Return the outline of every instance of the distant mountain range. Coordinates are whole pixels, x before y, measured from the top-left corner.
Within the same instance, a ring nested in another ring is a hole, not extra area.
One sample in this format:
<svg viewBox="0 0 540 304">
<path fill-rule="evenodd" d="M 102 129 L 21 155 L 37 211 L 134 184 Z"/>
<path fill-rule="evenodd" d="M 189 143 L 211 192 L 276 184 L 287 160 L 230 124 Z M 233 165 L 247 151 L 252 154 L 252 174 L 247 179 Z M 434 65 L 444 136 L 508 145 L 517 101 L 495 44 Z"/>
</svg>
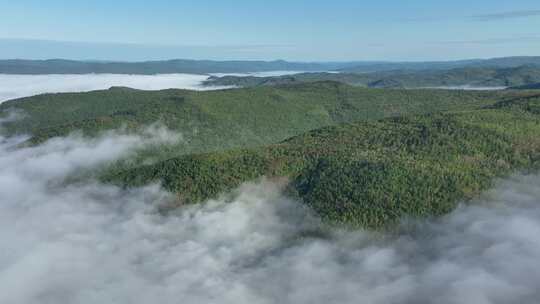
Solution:
<svg viewBox="0 0 540 304">
<path fill-rule="evenodd" d="M 445 70 L 468 67 L 495 68 L 508 68 L 526 65 L 540 66 L 540 57 L 507 57 L 503 58 L 466 60 L 456 61 L 415 62 L 290 62 L 281 60 L 271 61 L 222 61 L 178 59 L 162 61 L 127 62 L 91 61 L 79 61 L 59 59 L 43 60 L 28 60 L 18 59 L 0 60 L 0 73 L 5 74 L 75 74 L 98 73 L 138 74 L 183 73 L 205 74 L 210 73 L 240 73 L 274 71 L 280 70 L 313 72 L 318 71 L 336 71 L 350 73 L 362 73 L 400 70 L 405 71 L 436 70 Z"/>
<path fill-rule="evenodd" d="M 511 87 L 511 89 L 524 90 L 539 90 L 540 88 L 540 82 L 536 83 L 535 83 L 519 86 Z"/>
<path fill-rule="evenodd" d="M 218 73 L 240 73 L 283 70 L 306 71 L 318 71 L 343 67 L 343 65 L 338 64 L 334 65 L 330 64 L 312 63 L 295 63 L 278 60 L 279 61 L 221 61 L 199 60 L 185 60 L 181 59 L 162 61 L 130 62 L 79 61 L 58 59 L 44 60 L 17 60 L 0 60 L 0 73 L 7 74 L 76 74 L 99 73 L 134 74 L 190 73 L 195 74 Z"/>
<path fill-rule="evenodd" d="M 407 70 L 385 71 L 366 73 L 304 73 L 292 75 L 270 77 L 236 76 L 213 77 L 207 81 L 205 85 L 222 86 L 237 86 L 241 87 L 268 86 L 298 83 L 302 82 L 331 81 L 336 81 L 356 86 L 376 88 L 398 88 L 455 87 L 478 87 L 486 88 L 524 86 L 540 83 L 540 66 L 531 65 L 496 68 L 488 67 L 468 67 L 445 70 Z"/>
<path fill-rule="evenodd" d="M 359 73 L 385 71 L 400 70 L 445 70 L 458 68 L 471 67 L 507 68 L 528 65 L 540 65 L 540 56 L 522 56 L 520 57 L 507 57 L 487 59 L 474 59 L 470 60 L 448 61 L 414 62 L 371 62 L 360 63 L 354 66 L 345 67 L 339 70 L 343 72 Z"/>
</svg>

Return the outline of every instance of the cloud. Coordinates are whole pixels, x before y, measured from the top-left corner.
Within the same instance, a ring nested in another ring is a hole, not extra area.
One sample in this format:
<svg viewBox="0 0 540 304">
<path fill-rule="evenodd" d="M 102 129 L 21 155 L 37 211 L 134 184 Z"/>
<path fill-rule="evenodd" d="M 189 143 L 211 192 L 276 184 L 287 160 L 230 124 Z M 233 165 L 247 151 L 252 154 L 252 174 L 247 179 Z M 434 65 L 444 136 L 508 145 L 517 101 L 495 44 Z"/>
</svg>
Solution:
<svg viewBox="0 0 540 304">
<path fill-rule="evenodd" d="M 210 77 L 206 75 L 184 74 L 133 75 L 109 74 L 54 75 L 22 75 L 0 74 L 0 103 L 7 100 L 31 96 L 46 93 L 79 92 L 108 89 L 113 86 L 121 86 L 144 90 L 159 90 L 173 88 L 195 90 L 214 90 L 232 88 L 232 86 L 204 86 L 203 83 Z M 245 74 L 223 73 L 211 74 L 217 76 L 235 75 L 240 76 L 251 76 L 260 77 L 290 75 L 300 73 L 299 71 L 272 71 L 268 72 L 260 72 Z"/>
<path fill-rule="evenodd" d="M 531 17 L 540 16 L 540 10 L 520 10 L 518 11 L 510 11 L 498 13 L 490 14 L 485 14 L 475 15 L 468 17 L 472 20 L 479 21 L 495 21 L 509 19 L 526 18 Z"/>
<path fill-rule="evenodd" d="M 303 73 L 306 71 L 268 71 L 264 72 L 242 73 L 211 73 L 210 75 L 218 77 L 229 76 L 234 76 L 243 77 L 247 76 L 258 77 L 273 77 L 282 76 L 293 75 L 301 73 Z"/>
<path fill-rule="evenodd" d="M 444 21 L 457 21 L 461 20 L 470 21 L 494 21 L 510 19 L 526 18 L 540 16 L 540 10 L 534 10 L 523 10 L 509 11 L 497 13 L 485 14 L 481 14 L 466 16 L 452 16 L 448 15 L 444 16 L 442 15 L 438 16 L 420 17 L 411 16 L 397 20 L 400 22 L 409 23 L 443 22 Z"/>
<path fill-rule="evenodd" d="M 485 39 L 467 40 L 440 41 L 434 43 L 441 44 L 454 44 L 461 45 L 468 44 L 483 45 L 487 45 L 506 44 L 514 42 L 520 43 L 521 42 L 533 42 L 540 43 L 540 35 L 529 35 L 525 36 L 521 35 L 517 35 L 512 37 L 489 38 Z"/>
<path fill-rule="evenodd" d="M 97 74 L 69 75 L 16 75 L 0 74 L 0 103 L 7 100 L 35 95 L 45 93 L 72 92 L 78 92 L 107 89 L 113 86 L 123 86 L 137 89 L 150 90 L 156 90 L 172 88 L 200 90 L 221 89 L 226 87 L 205 87 L 201 84 L 209 77 L 205 75 L 178 74 L 142 75 Z"/>
<path fill-rule="evenodd" d="M 43 59 L 59 58 L 79 60 L 135 61 L 164 60 L 179 58 L 209 60 L 222 60 L 226 58 L 232 60 L 244 60 L 248 58 L 255 60 L 268 60 L 268 58 L 280 58 L 300 51 L 297 45 L 291 44 L 215 44 L 183 45 L 151 44 L 104 42 L 91 42 L 52 40 L 16 37 L 5 37 L 0 39 L 0 58 L 8 59 L 10 58 Z"/>
<path fill-rule="evenodd" d="M 519 176 L 504 181 L 473 204 L 461 207 L 446 217 L 431 221 L 408 221 L 397 233 L 385 235 L 364 231 L 345 231 L 323 228 L 309 210 L 282 195 L 279 187 L 267 181 L 246 184 L 236 190 L 232 199 L 219 199 L 195 206 L 187 206 L 166 217 L 156 212 L 156 206 L 170 202 L 175 197 L 155 185 L 134 189 L 124 189 L 92 181 L 67 183 L 66 178 L 82 169 L 98 167 L 128 155 L 132 150 L 155 144 L 155 130 L 150 129 L 146 135 L 135 136 L 112 132 L 91 140 L 75 136 L 54 139 L 35 147 L 15 148 L 21 138 L 0 138 L 0 259 L 0 303 L 22 304 L 111 303 L 384 303 L 537 303 L 540 298 L 540 238 L 540 176 Z M 156 136 L 167 141 L 170 136 Z"/>
</svg>

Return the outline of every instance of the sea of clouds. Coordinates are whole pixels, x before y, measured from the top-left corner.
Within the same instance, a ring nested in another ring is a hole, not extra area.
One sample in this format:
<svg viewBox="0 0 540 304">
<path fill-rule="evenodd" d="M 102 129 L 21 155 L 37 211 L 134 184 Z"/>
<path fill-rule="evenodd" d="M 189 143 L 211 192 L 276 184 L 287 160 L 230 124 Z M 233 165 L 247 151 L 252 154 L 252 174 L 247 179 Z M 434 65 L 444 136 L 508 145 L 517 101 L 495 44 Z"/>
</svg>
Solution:
<svg viewBox="0 0 540 304">
<path fill-rule="evenodd" d="M 455 90 L 474 91 L 495 91 L 504 90 L 508 88 L 507 86 L 479 86 L 467 85 L 463 85 L 461 86 L 443 86 L 427 87 L 424 88 L 428 89 L 434 89 L 451 90 Z"/>
<path fill-rule="evenodd" d="M 125 189 L 91 180 L 68 182 L 70 177 L 82 170 L 100 167 L 148 146 L 174 143 L 182 137 L 154 125 L 140 135 L 109 132 L 91 140 L 77 135 L 52 139 L 35 147 L 19 147 L 22 137 L 0 137 L 0 302 L 12 304 L 177 303 L 391 303 L 539 303 L 540 294 L 540 176 L 517 176 L 506 180 L 471 204 L 437 220 L 408 223 L 400 233 L 388 235 L 365 231 L 343 231 L 321 227 L 316 217 L 300 204 L 283 196 L 278 185 L 262 180 L 246 184 L 237 189 L 233 199 L 216 199 L 197 206 L 186 206 L 169 215 L 158 214 L 156 207 L 173 201 L 176 197 L 153 184 L 143 188 Z"/>
<path fill-rule="evenodd" d="M 204 82 L 208 80 L 211 76 L 220 77 L 229 75 L 234 76 L 243 76 L 266 77 L 292 75 L 302 73 L 302 71 L 270 71 L 266 72 L 240 73 L 213 73 L 208 75 L 186 74 L 129 75 L 121 74 L 62 74 L 40 75 L 24 75 L 0 74 L 0 103 L 8 100 L 36 95 L 46 93 L 79 92 L 108 89 L 113 86 L 121 86 L 144 90 L 159 90 L 172 88 L 196 90 L 214 90 L 232 88 L 232 86 L 205 86 Z M 464 86 L 455 86 L 451 87 L 426 87 L 433 89 L 468 90 L 502 90 L 507 87 L 486 87 Z"/>
<path fill-rule="evenodd" d="M 293 75 L 302 73 L 306 73 L 303 71 L 289 71 L 283 70 L 281 71 L 269 71 L 263 72 L 241 73 L 211 73 L 210 75 L 217 77 L 230 76 L 235 76 L 242 77 L 246 76 L 261 77 L 276 77 L 280 76 Z"/>
<path fill-rule="evenodd" d="M 8 100 L 36 95 L 46 93 L 79 92 L 108 89 L 113 86 L 121 86 L 144 90 L 157 90 L 173 88 L 196 90 L 212 90 L 230 88 L 225 86 L 204 86 L 203 84 L 210 76 L 206 75 L 184 74 L 131 75 L 115 74 L 98 74 L 64 75 L 60 74 L 48 75 L 22 75 L 0 74 L 0 103 Z M 275 71 L 273 72 L 266 72 L 243 74 L 237 75 L 249 75 L 258 77 L 269 76 L 276 76 L 294 74 L 299 72 L 285 71 Z M 219 74 L 223 76 L 232 74 Z"/>
<path fill-rule="evenodd" d="M 12 99 L 30 96 L 45 93 L 74 92 L 78 92 L 107 89 L 113 86 L 121 86 L 146 90 L 156 90 L 172 88 L 200 90 L 217 89 L 221 87 L 206 87 L 201 84 L 209 77 L 204 75 L 184 74 L 133 75 L 107 74 L 56 75 L 16 75 L 0 74 L 0 102 Z"/>
</svg>

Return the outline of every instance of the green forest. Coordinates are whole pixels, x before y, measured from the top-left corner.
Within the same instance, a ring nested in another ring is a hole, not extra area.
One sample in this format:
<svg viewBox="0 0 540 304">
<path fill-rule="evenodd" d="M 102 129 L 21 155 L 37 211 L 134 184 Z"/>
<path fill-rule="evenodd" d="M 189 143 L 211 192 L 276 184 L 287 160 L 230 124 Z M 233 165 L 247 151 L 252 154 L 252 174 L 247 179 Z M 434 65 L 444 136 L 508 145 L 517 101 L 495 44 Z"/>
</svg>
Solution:
<svg viewBox="0 0 540 304">
<path fill-rule="evenodd" d="M 465 67 L 440 70 L 436 69 L 416 70 L 396 70 L 365 73 L 330 73 L 326 72 L 314 73 L 304 73 L 292 75 L 267 77 L 243 76 L 232 76 L 212 77 L 206 82 L 206 86 L 223 86 L 223 85 L 244 87 L 261 86 L 271 86 L 304 82 L 331 81 L 336 81 L 356 86 L 375 88 L 419 88 L 442 87 L 473 87 L 489 88 L 512 87 L 534 88 L 540 81 L 540 67 L 536 65 L 524 65 L 516 67 Z"/>
<path fill-rule="evenodd" d="M 540 92 L 531 90 L 515 90 L 482 92 L 438 90 L 395 90 L 362 88 L 331 81 L 314 82 L 201 92 L 181 90 L 145 91 L 121 88 L 83 93 L 46 94 L 7 102 L 0 105 L 3 116 L 14 110 L 25 113 L 22 118 L 5 124 L 5 134 L 32 134 L 31 145 L 78 130 L 91 137 L 103 131 L 123 127 L 133 133 L 156 121 L 182 134 L 185 140 L 176 146 L 155 147 L 136 156 L 142 159 L 151 157 L 154 162 L 120 162 L 99 173 L 100 181 L 131 188 L 159 181 L 164 188 L 176 194 L 178 200 L 163 210 L 185 204 L 198 203 L 224 194 L 244 183 L 263 177 L 286 181 L 285 192 L 309 206 L 327 222 L 341 225 L 379 229 L 391 225 L 404 217 L 428 217 L 442 215 L 454 209 L 459 202 L 467 201 L 490 187 L 496 179 L 520 171 L 535 170 L 540 156 Z"/>
</svg>

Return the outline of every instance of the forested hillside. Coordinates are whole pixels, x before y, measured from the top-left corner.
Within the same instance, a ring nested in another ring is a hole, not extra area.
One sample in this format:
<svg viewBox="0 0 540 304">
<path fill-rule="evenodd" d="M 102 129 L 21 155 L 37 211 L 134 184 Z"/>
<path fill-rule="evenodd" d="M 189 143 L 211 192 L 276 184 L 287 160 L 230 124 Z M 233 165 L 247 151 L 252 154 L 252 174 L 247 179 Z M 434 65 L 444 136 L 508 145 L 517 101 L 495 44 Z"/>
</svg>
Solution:
<svg viewBox="0 0 540 304">
<path fill-rule="evenodd" d="M 383 119 L 375 122 L 362 122 L 323 128 L 265 147 L 184 156 L 133 169 L 117 169 L 109 172 L 103 180 L 127 186 L 138 186 L 159 180 L 165 188 L 178 194 L 178 204 L 201 202 L 233 189 L 242 183 L 264 176 L 271 178 L 288 177 L 289 193 L 309 205 L 323 218 L 333 223 L 374 228 L 386 227 L 405 217 L 428 217 L 446 214 L 455 208 L 457 203 L 474 197 L 491 186 L 495 179 L 517 171 L 538 168 L 540 157 L 540 97 L 532 97 L 498 103 L 484 109 Z"/>
<path fill-rule="evenodd" d="M 280 85 L 304 82 L 314 82 L 324 80 L 336 81 L 356 86 L 376 88 L 418 88 L 441 87 L 466 87 L 493 88 L 528 85 L 540 82 L 540 67 L 531 65 L 507 68 L 477 67 L 458 68 L 447 70 L 423 70 L 419 71 L 401 70 L 367 73 L 305 73 L 293 75 L 269 77 L 239 76 L 212 77 L 205 84 L 210 86 L 231 85 L 243 87 Z"/>
<path fill-rule="evenodd" d="M 201 92 L 181 90 L 145 91 L 122 88 L 82 93 L 47 94 L 6 102 L 0 105 L 0 111 L 11 109 L 23 111 L 26 115 L 19 120 L 4 125 L 9 134 L 32 133 L 34 143 L 55 136 L 66 135 L 77 129 L 91 135 L 104 130 L 123 127 L 133 130 L 157 122 L 181 133 L 186 141 L 173 152 L 184 154 L 262 145 L 277 142 L 313 129 L 335 124 L 365 120 L 374 120 L 391 116 L 429 113 L 437 111 L 473 109 L 494 103 L 509 96 L 519 96 L 520 92 L 474 92 L 431 90 L 386 90 L 357 88 L 335 82 L 320 82 L 291 85 Z"/>
<path fill-rule="evenodd" d="M 326 81 L 291 85 L 269 86 L 202 92 L 182 90 L 145 91 L 121 88 L 83 93 L 48 94 L 6 102 L 0 106 L 3 117 L 13 112 L 21 114 L 19 119 L 4 123 L 4 134 L 32 134 L 31 144 L 79 130 L 89 137 L 111 129 L 125 128 L 129 132 L 136 132 L 153 123 L 157 122 L 181 134 L 184 140 L 179 145 L 154 147 L 137 155 L 139 161 L 116 163 L 101 173 L 101 180 L 129 187 L 160 181 L 165 188 L 177 194 L 178 200 L 174 205 L 200 202 L 227 192 L 244 182 L 264 177 L 287 180 L 287 192 L 310 206 L 323 218 L 331 222 L 375 228 L 386 226 L 405 216 L 422 217 L 443 214 L 453 209 L 457 202 L 474 196 L 491 185 L 494 179 L 522 169 L 536 168 L 540 154 L 540 99 L 538 92 L 514 90 L 490 92 L 476 92 L 437 90 L 390 90 L 358 88 L 335 82 Z"/>
</svg>

